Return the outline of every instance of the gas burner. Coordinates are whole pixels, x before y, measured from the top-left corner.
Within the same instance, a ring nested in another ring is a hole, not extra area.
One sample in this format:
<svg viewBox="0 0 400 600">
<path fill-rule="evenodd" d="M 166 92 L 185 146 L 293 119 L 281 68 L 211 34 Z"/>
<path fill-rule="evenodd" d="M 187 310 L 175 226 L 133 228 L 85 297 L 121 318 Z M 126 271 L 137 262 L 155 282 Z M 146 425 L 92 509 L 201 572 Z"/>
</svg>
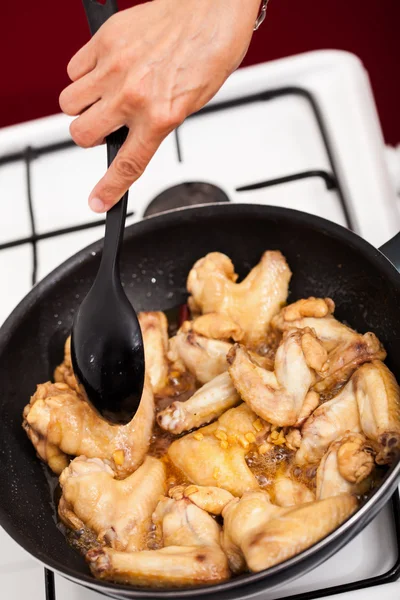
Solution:
<svg viewBox="0 0 400 600">
<path fill-rule="evenodd" d="M 186 182 L 170 187 L 162 192 L 149 204 L 144 213 L 144 217 L 161 213 L 173 209 L 189 206 L 212 203 L 229 202 L 229 198 L 225 192 L 219 187 L 209 183 L 201 182 Z"/>
</svg>

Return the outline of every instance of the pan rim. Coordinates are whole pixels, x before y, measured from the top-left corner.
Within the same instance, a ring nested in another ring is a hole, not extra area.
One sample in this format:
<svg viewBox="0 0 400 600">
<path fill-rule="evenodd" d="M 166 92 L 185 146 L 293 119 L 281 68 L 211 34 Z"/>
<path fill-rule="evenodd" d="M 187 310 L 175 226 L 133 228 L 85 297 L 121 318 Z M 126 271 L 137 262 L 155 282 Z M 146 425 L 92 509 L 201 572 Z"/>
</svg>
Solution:
<svg viewBox="0 0 400 600">
<path fill-rule="evenodd" d="M 279 564 L 258 573 L 252 573 L 217 584 L 207 586 L 184 588 L 143 588 L 101 581 L 89 575 L 79 573 L 48 556 L 29 548 L 30 543 L 23 535 L 15 531 L 10 517 L 0 505 L 0 524 L 11 537 L 34 558 L 50 569 L 74 582 L 103 593 L 129 597 L 129 595 L 139 598 L 186 598 L 198 596 L 243 590 L 257 583 L 265 582 L 265 589 L 279 588 L 280 583 L 268 583 L 269 579 L 283 571 L 290 573 L 291 568 L 300 565 L 325 548 L 331 547 L 319 562 L 323 562 L 345 544 L 350 533 L 357 534 L 375 517 L 389 494 L 390 490 L 394 490 L 400 471 L 400 460 L 391 469 L 383 482 L 357 511 L 339 527 L 311 547 Z M 179 215 L 184 219 L 230 214 L 239 217 L 245 213 L 248 218 L 263 210 L 266 218 L 286 220 L 315 228 L 321 232 L 344 243 L 353 250 L 364 254 L 368 252 L 370 261 L 374 262 L 381 272 L 396 285 L 400 287 L 400 274 L 389 260 L 375 247 L 355 233 L 342 226 L 320 217 L 296 210 L 259 204 L 235 203 L 229 204 L 214 203 L 173 209 L 157 215 L 151 215 L 127 227 L 125 240 L 147 231 L 179 224 Z M 15 308 L 0 329 L 0 356 L 6 350 L 8 341 L 24 314 L 62 277 L 72 272 L 94 252 L 101 252 L 102 238 L 70 257 L 34 286 Z M 304 573 L 317 566 L 318 562 L 304 570 Z M 342 544 L 334 545 L 338 538 L 342 538 Z M 300 575 L 294 574 L 290 581 Z"/>
</svg>

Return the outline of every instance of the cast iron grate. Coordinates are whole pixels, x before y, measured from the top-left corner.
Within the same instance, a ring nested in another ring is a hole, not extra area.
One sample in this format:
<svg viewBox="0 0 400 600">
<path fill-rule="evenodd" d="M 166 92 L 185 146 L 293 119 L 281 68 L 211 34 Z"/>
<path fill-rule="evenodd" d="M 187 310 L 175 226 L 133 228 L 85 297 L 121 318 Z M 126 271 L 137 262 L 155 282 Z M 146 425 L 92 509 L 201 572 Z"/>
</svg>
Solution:
<svg viewBox="0 0 400 600">
<path fill-rule="evenodd" d="M 257 102 L 263 102 L 290 95 L 300 96 L 308 102 L 318 126 L 330 167 L 330 172 L 322 170 L 310 170 L 291 174 L 281 177 L 235 187 L 237 192 L 250 191 L 282 184 L 294 181 L 317 177 L 323 180 L 328 190 L 336 190 L 345 218 L 346 224 L 349 229 L 354 229 L 354 224 L 350 214 L 349 207 L 340 184 L 333 152 L 321 112 L 315 99 L 309 91 L 299 87 L 287 87 L 271 90 L 208 106 L 188 118 L 198 118 L 205 114 L 223 111 Z M 0 166 L 14 162 L 23 161 L 25 165 L 27 197 L 27 203 L 30 219 L 31 235 L 23 238 L 0 244 L 0 251 L 28 243 L 32 245 L 32 286 L 37 282 L 38 261 L 37 243 L 41 240 L 55 237 L 104 225 L 105 219 L 66 228 L 57 229 L 41 234 L 36 233 L 34 204 L 32 200 L 31 177 L 31 164 L 39 156 L 60 151 L 75 146 L 71 139 L 38 147 L 28 147 L 22 151 L 0 156 Z M 398 490 L 391 499 L 395 527 L 398 555 L 395 563 L 391 569 L 385 573 L 371 578 L 319 590 L 289 596 L 280 600 L 311 600 L 315 599 L 395 581 L 400 577 L 400 498 Z M 46 600 L 56 600 L 56 590 L 53 572 L 44 568 Z M 178 128 L 175 132 L 176 152 L 178 162 L 184 162 L 184 155 Z M 128 216 L 135 214 L 131 212 Z"/>
</svg>

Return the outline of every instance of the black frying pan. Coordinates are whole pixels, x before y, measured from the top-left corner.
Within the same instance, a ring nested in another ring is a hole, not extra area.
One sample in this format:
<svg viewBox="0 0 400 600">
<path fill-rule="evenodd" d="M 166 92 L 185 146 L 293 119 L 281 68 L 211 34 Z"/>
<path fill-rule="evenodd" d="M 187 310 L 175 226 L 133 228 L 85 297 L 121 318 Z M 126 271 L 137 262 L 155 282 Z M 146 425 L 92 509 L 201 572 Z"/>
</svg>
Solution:
<svg viewBox="0 0 400 600">
<path fill-rule="evenodd" d="M 286 257 L 293 272 L 289 302 L 308 296 L 333 297 L 337 307 L 335 315 L 361 332 L 374 331 L 388 350 L 388 364 L 400 381 L 400 274 L 384 255 L 352 232 L 323 219 L 292 210 L 255 205 L 215 204 L 173 211 L 146 219 L 127 228 L 121 262 L 121 270 L 126 290 L 137 310 L 165 310 L 186 302 L 186 276 L 195 261 L 210 251 L 221 251 L 231 257 L 238 273 L 243 276 L 256 264 L 265 249 L 280 249 Z M 97 581 L 91 575 L 83 559 L 70 547 L 57 527 L 45 470 L 22 429 L 22 411 L 37 383 L 48 380 L 63 354 L 63 343 L 71 328 L 74 312 L 91 285 L 98 266 L 102 242 L 97 242 L 69 259 L 35 287 L 13 312 L 0 331 L 0 490 L 0 524 L 26 550 L 49 568 L 80 584 L 96 589 L 115 598 L 186 598 L 218 595 L 221 600 L 245 596 L 256 591 L 270 589 L 312 569 L 332 555 L 364 528 L 390 498 L 398 481 L 400 462 L 392 466 L 382 484 L 349 520 L 327 537 L 304 552 L 264 572 L 242 575 L 222 584 L 208 587 L 171 590 L 137 588 Z M 395 263 L 400 257 L 400 235 L 386 244 L 384 250 Z"/>
</svg>

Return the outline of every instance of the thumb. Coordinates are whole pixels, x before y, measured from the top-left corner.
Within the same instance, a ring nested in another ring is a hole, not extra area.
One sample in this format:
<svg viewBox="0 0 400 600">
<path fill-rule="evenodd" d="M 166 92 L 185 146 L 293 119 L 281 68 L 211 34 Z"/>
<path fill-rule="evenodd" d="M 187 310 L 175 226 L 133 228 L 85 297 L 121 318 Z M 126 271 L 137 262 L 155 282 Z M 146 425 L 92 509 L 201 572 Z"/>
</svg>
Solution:
<svg viewBox="0 0 400 600">
<path fill-rule="evenodd" d="M 157 134 L 147 131 L 147 135 L 143 135 L 143 133 L 138 129 L 130 131 L 126 140 L 104 176 L 98 183 L 92 191 L 89 197 L 89 205 L 94 212 L 104 212 L 108 210 L 121 199 L 124 194 L 129 188 L 133 182 L 137 180 L 144 171 L 156 151 L 166 135 Z"/>
</svg>

